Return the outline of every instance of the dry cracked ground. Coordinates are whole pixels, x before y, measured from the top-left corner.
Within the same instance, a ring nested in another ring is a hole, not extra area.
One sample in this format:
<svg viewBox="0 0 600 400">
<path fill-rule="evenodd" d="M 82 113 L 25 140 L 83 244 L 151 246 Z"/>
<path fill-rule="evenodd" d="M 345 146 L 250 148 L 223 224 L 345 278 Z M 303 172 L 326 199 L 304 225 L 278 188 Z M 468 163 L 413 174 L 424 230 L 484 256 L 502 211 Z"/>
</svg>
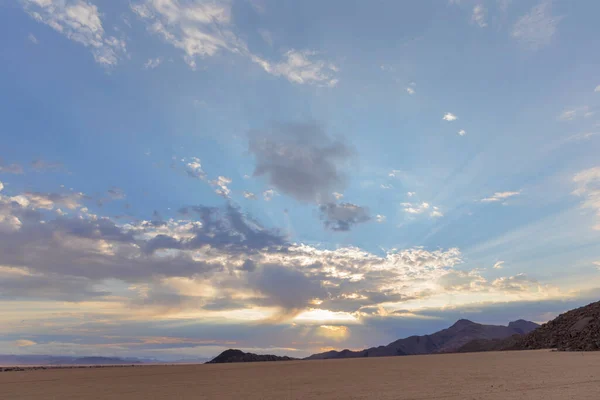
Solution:
<svg viewBox="0 0 600 400">
<path fill-rule="evenodd" d="M 75 369 L 56 369 L 0 373 L 0 399 L 181 399 L 414 399 L 445 399 L 450 400 L 503 399 L 600 399 L 600 353 L 556 352 L 540 351 L 501 352 L 336 360 L 233 364 L 162 366 L 144 366 L 124 368 Z"/>
</svg>

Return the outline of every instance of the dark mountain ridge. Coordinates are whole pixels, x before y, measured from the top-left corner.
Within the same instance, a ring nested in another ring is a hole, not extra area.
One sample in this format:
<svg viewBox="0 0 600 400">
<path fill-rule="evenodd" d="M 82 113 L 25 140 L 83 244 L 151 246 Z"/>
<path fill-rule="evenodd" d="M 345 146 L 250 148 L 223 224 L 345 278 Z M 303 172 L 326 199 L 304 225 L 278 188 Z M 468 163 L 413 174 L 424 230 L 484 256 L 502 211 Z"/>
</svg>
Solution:
<svg viewBox="0 0 600 400">
<path fill-rule="evenodd" d="M 528 333 L 539 325 L 529 321 L 520 320 L 511 322 L 508 326 L 479 324 L 465 319 L 461 319 L 448 328 L 429 335 L 417 336 L 412 336 L 395 341 L 385 346 L 374 347 L 358 351 L 345 350 L 339 351 L 330 351 L 312 355 L 306 359 L 354 358 L 363 357 L 379 357 L 426 354 L 453 352 L 475 339 L 497 340 Z"/>
</svg>

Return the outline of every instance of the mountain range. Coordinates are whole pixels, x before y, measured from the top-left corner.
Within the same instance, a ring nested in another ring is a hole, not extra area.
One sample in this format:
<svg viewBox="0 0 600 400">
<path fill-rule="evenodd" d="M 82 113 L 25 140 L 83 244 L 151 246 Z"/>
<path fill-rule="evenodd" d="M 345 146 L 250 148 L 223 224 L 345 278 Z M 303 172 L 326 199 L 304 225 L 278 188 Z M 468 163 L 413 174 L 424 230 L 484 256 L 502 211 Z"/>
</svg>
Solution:
<svg viewBox="0 0 600 400">
<path fill-rule="evenodd" d="M 508 326 L 479 324 L 462 318 L 449 328 L 428 335 L 418 336 L 412 336 L 397 340 L 385 346 L 374 347 L 358 351 L 352 351 L 347 349 L 340 351 L 331 351 L 315 354 L 305 358 L 310 360 L 319 359 L 328 359 L 395 356 L 454 352 L 471 341 L 478 339 L 492 340 L 509 338 L 514 335 L 524 335 L 536 329 L 539 325 L 529 321 L 521 320 L 510 322 Z"/>
</svg>

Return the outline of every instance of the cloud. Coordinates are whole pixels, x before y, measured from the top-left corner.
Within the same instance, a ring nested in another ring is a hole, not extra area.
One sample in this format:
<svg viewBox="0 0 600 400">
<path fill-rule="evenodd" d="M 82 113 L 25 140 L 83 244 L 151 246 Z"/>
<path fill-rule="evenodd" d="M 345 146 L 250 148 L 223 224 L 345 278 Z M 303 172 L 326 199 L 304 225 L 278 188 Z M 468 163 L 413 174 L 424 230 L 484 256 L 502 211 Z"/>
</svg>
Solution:
<svg viewBox="0 0 600 400">
<path fill-rule="evenodd" d="M 458 131 L 458 135 L 460 136 L 464 136 L 466 135 L 466 131 L 463 129 L 462 129 Z"/>
<path fill-rule="evenodd" d="M 203 180 L 206 179 L 206 175 L 202 168 L 201 161 L 200 159 L 196 157 L 192 157 L 186 164 L 186 171 L 189 177 L 196 178 Z"/>
<path fill-rule="evenodd" d="M 15 345 L 18 347 L 24 347 L 33 346 L 37 344 L 36 342 L 30 340 L 24 339 L 19 340 L 15 341 Z"/>
<path fill-rule="evenodd" d="M 494 269 L 502 269 L 504 264 L 504 261 L 497 261 L 493 266 Z"/>
<path fill-rule="evenodd" d="M 430 217 L 435 218 L 442 217 L 443 213 L 439 209 L 437 206 L 431 206 L 428 202 L 415 203 L 405 202 L 400 204 L 403 209 L 403 211 L 409 214 L 416 215 L 428 213 Z"/>
<path fill-rule="evenodd" d="M 3 164 L 2 160 L 0 158 L 0 173 L 21 174 L 25 173 L 24 172 L 23 167 L 20 165 L 15 163 L 9 164 Z"/>
<path fill-rule="evenodd" d="M 158 67 L 162 62 L 163 61 L 162 57 L 158 57 L 153 59 L 152 58 L 148 59 L 144 65 L 144 68 L 147 69 L 154 69 Z"/>
<path fill-rule="evenodd" d="M 513 27 L 511 34 L 513 38 L 519 41 L 522 46 L 531 50 L 538 50 L 550 44 L 552 39 L 556 32 L 557 26 L 563 17 L 561 16 L 558 17 L 551 15 L 551 0 L 547 0 L 535 6 L 526 14 L 519 18 Z"/>
<path fill-rule="evenodd" d="M 123 189 L 117 187 L 113 187 L 106 191 L 108 195 L 111 199 L 116 200 L 120 200 L 125 198 L 126 196 L 123 190 Z"/>
<path fill-rule="evenodd" d="M 276 64 L 272 64 L 257 56 L 252 56 L 253 61 L 257 63 L 268 73 L 275 76 L 283 76 L 293 83 L 302 84 L 314 84 L 320 86 L 333 87 L 337 85 L 338 79 L 334 75 L 340 70 L 334 64 L 319 60 L 314 59 L 318 52 L 313 51 L 303 51 L 289 50 L 284 54 L 285 60 Z"/>
<path fill-rule="evenodd" d="M 458 119 L 454 114 L 448 112 L 443 116 L 443 120 L 450 122 L 454 121 Z"/>
<path fill-rule="evenodd" d="M 593 262 L 593 263 L 599 271 L 600 269 L 600 261 L 595 261 L 597 262 Z"/>
<path fill-rule="evenodd" d="M 386 216 L 378 214 L 377 214 L 375 218 L 376 222 L 380 223 L 384 223 L 386 220 L 387 219 Z"/>
<path fill-rule="evenodd" d="M 228 187 L 227 185 L 231 183 L 232 182 L 231 178 L 226 177 L 222 176 L 220 176 L 215 180 L 211 180 L 209 183 L 213 186 L 217 186 L 215 193 L 225 198 L 229 198 L 229 195 L 231 191 Z"/>
<path fill-rule="evenodd" d="M 81 206 L 81 201 L 84 195 L 81 193 L 67 193 L 69 194 L 53 193 L 27 192 L 10 198 L 11 201 L 17 203 L 22 207 L 26 208 L 50 210 L 61 207 L 73 210 Z"/>
<path fill-rule="evenodd" d="M 512 192 L 509 191 L 505 192 L 495 192 L 492 196 L 481 199 L 480 202 L 488 203 L 493 202 L 498 202 L 503 201 L 511 197 L 513 197 L 518 195 L 522 192 L 520 191 L 514 191 Z"/>
<path fill-rule="evenodd" d="M 415 90 L 413 88 L 409 87 L 407 87 L 406 90 L 409 95 L 411 95 L 415 94 Z"/>
<path fill-rule="evenodd" d="M 407 195 L 410 197 L 412 197 L 416 195 L 416 192 L 407 192 Z"/>
<path fill-rule="evenodd" d="M 43 23 L 72 40 L 90 48 L 96 62 L 109 66 L 116 65 L 122 55 L 126 53 L 126 45 L 124 41 L 112 36 L 106 36 L 97 6 L 82 0 L 22 0 L 23 7 L 28 14 L 37 21 Z"/>
<path fill-rule="evenodd" d="M 596 86 L 596 87 L 594 91 L 595 92 L 600 92 L 600 85 Z"/>
<path fill-rule="evenodd" d="M 330 138 L 320 125 L 309 123 L 299 123 L 295 124 L 277 124 L 268 129 L 249 132 L 249 152 L 254 156 L 256 164 L 253 176 L 265 176 L 270 184 L 280 192 L 303 202 L 324 203 L 330 200 L 333 192 L 342 190 L 346 183 L 346 176 L 343 169 L 349 162 L 353 154 L 351 147 L 341 138 Z"/>
<path fill-rule="evenodd" d="M 276 194 L 277 196 L 277 192 L 272 189 L 268 189 L 268 190 L 263 191 L 263 197 L 265 201 L 271 201 Z"/>
<path fill-rule="evenodd" d="M 308 50 L 289 50 L 283 54 L 284 61 L 276 62 L 269 61 L 251 52 L 245 42 L 235 34 L 231 12 L 231 2 L 226 0 L 217 0 L 199 3 L 184 3 L 171 0 L 147 0 L 131 5 L 131 10 L 147 23 L 149 31 L 161 36 L 166 42 L 183 51 L 186 63 L 194 70 L 197 66 L 197 58 L 210 57 L 222 51 L 244 56 L 261 67 L 268 73 L 275 76 L 283 76 L 291 82 L 298 84 L 310 84 L 333 87 L 339 82 L 334 76 L 338 71 L 337 67 L 331 63 L 316 59 L 317 52 Z"/>
<path fill-rule="evenodd" d="M 4 186 L 2 182 L 0 180 L 0 190 L 1 192 L 4 188 Z"/>
<path fill-rule="evenodd" d="M 600 217 L 600 167 L 594 167 L 579 172 L 572 178 L 577 187 L 573 192 L 574 195 L 584 198 L 582 205 L 583 208 L 589 208 L 596 211 L 597 216 Z M 600 225 L 598 225 L 594 228 L 600 230 Z"/>
<path fill-rule="evenodd" d="M 388 190 L 393 188 L 394 187 L 390 184 L 381 184 L 380 187 L 381 189 Z"/>
<path fill-rule="evenodd" d="M 247 199 L 254 200 L 256 200 L 257 197 L 256 196 L 254 193 L 246 191 L 243 192 L 243 197 Z"/>
<path fill-rule="evenodd" d="M 343 194 L 336 192 L 335 192 L 332 194 L 336 200 L 339 200 L 343 198 L 344 196 Z"/>
<path fill-rule="evenodd" d="M 39 42 L 37 38 L 31 33 L 28 35 L 28 39 L 31 40 L 29 41 L 36 45 L 40 43 Z"/>
<path fill-rule="evenodd" d="M 515 276 L 507 277 L 502 277 L 497 279 L 492 282 L 492 287 L 495 289 L 500 290 L 504 292 L 524 292 L 533 289 L 537 289 L 537 281 L 533 279 L 528 278 L 525 274 L 522 273 Z"/>
<path fill-rule="evenodd" d="M 49 162 L 42 159 L 36 159 L 38 160 L 34 160 L 31 164 L 32 169 L 37 172 L 42 172 L 47 171 L 52 172 L 56 172 L 61 170 L 64 169 L 64 165 L 62 163 L 56 162 Z"/>
<path fill-rule="evenodd" d="M 370 220 L 369 212 L 367 208 L 349 203 L 328 203 L 320 206 L 321 218 L 324 221 L 325 227 L 334 231 L 349 231 L 354 225 L 366 222 Z"/>
<path fill-rule="evenodd" d="M 592 116 L 596 113 L 590 110 L 589 106 L 582 106 L 580 107 L 572 108 L 564 110 L 558 117 L 557 119 L 561 121 L 569 121 L 578 118 L 582 117 L 587 118 Z"/>
<path fill-rule="evenodd" d="M 487 24 L 485 20 L 486 14 L 486 10 L 483 6 L 482 4 L 477 4 L 473 9 L 472 18 L 472 22 L 477 24 L 479 27 L 483 28 L 487 26 Z"/>
</svg>

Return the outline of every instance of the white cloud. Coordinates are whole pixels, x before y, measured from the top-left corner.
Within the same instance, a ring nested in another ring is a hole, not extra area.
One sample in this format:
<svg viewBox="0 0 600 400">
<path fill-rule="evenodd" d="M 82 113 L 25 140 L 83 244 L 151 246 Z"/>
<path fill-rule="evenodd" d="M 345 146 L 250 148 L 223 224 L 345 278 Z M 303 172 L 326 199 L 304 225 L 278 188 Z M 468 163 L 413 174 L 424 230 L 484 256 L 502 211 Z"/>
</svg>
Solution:
<svg viewBox="0 0 600 400">
<path fill-rule="evenodd" d="M 22 340 L 16 340 L 15 342 L 15 346 L 20 347 L 27 347 L 32 346 L 38 344 L 35 342 L 30 340 L 24 339 L 20 339 Z"/>
<path fill-rule="evenodd" d="M 474 7 L 472 17 L 472 22 L 477 24 L 478 26 L 482 28 L 487 26 L 487 24 L 485 20 L 486 14 L 486 9 L 480 4 L 478 4 Z"/>
<path fill-rule="evenodd" d="M 159 57 L 152 59 L 148 59 L 144 66 L 145 69 L 153 69 L 157 67 L 161 64 L 163 60 L 161 57 Z"/>
<path fill-rule="evenodd" d="M 393 188 L 394 187 L 390 184 L 382 184 L 380 185 L 381 189 L 383 189 L 388 190 Z"/>
<path fill-rule="evenodd" d="M 593 264 L 598 268 L 596 269 L 600 270 L 600 261 L 595 261 L 597 262 L 593 262 Z"/>
<path fill-rule="evenodd" d="M 600 217 L 600 167 L 595 167 L 581 171 L 574 176 L 573 181 L 577 186 L 573 193 L 573 194 L 584 198 L 584 202 L 582 203 L 582 207 L 591 209 L 596 211 L 597 216 Z M 598 225 L 593 228 L 600 230 L 600 225 Z"/>
<path fill-rule="evenodd" d="M 594 91 L 595 92 L 600 92 L 600 85 L 596 86 L 596 87 Z"/>
<path fill-rule="evenodd" d="M 416 192 L 407 192 L 407 195 L 410 197 L 412 197 L 416 195 Z"/>
<path fill-rule="evenodd" d="M 202 168 L 201 161 L 200 159 L 196 157 L 192 157 L 189 162 L 186 163 L 186 171 L 188 175 L 188 176 L 200 179 L 205 179 L 206 175 Z"/>
<path fill-rule="evenodd" d="M 274 196 L 278 194 L 277 193 L 276 191 L 272 189 L 267 189 L 269 190 L 265 190 L 262 194 L 265 201 L 271 201 Z"/>
<path fill-rule="evenodd" d="M 257 198 L 255 194 L 251 192 L 245 191 L 243 193 L 244 198 L 252 200 L 255 200 Z"/>
<path fill-rule="evenodd" d="M 427 202 L 415 203 L 405 202 L 401 204 L 403 211 L 409 214 L 417 215 L 427 213 L 430 217 L 435 218 L 442 217 L 444 213 L 442 213 L 437 206 L 433 206 Z"/>
<path fill-rule="evenodd" d="M 380 223 L 384 223 L 386 220 L 386 216 L 378 214 L 377 214 L 375 218 L 376 220 L 376 222 Z"/>
<path fill-rule="evenodd" d="M 37 38 L 31 33 L 28 36 L 28 38 L 32 43 L 37 45 L 39 42 Z"/>
<path fill-rule="evenodd" d="M 413 88 L 409 87 L 407 87 L 406 90 L 409 95 L 411 95 L 415 94 L 415 90 Z"/>
<path fill-rule="evenodd" d="M 113 36 L 106 36 L 100 17 L 100 13 L 95 5 L 82 0 L 23 0 L 22 3 L 26 12 L 34 19 L 47 25 L 72 40 L 90 48 L 96 62 L 110 66 L 117 64 L 121 54 L 126 53 L 126 43 Z"/>
<path fill-rule="evenodd" d="M 209 183 L 213 186 L 217 186 L 217 189 L 215 189 L 215 193 L 225 198 L 229 198 L 230 190 L 227 185 L 231 183 L 232 181 L 230 178 L 222 176 L 217 176 L 219 177 L 215 180 L 211 180 Z"/>
<path fill-rule="evenodd" d="M 497 261 L 493 266 L 494 269 L 502 269 L 503 267 L 504 261 Z"/>
<path fill-rule="evenodd" d="M 310 84 L 333 87 L 339 81 L 334 77 L 338 69 L 334 64 L 313 58 L 318 53 L 308 50 L 300 51 L 290 50 L 283 54 L 285 60 L 277 63 L 266 60 L 250 51 L 246 43 L 233 32 L 233 26 L 231 16 L 231 2 L 226 0 L 217 0 L 199 3 L 182 3 L 171 0 L 147 0 L 132 5 L 131 9 L 141 18 L 147 22 L 150 31 L 161 36 L 167 42 L 184 52 L 185 62 L 193 69 L 197 68 L 197 58 L 213 56 L 219 52 L 224 51 L 244 56 L 260 66 L 268 73 L 275 76 L 281 76 L 296 84 Z"/>
<path fill-rule="evenodd" d="M 511 197 L 519 195 L 522 191 L 508 191 L 506 192 L 497 192 L 492 195 L 492 196 L 481 199 L 480 201 L 486 203 L 503 201 Z"/>
<path fill-rule="evenodd" d="M 339 200 L 343 198 L 344 196 L 343 194 L 336 192 L 334 192 L 333 195 L 337 201 L 338 200 Z"/>
<path fill-rule="evenodd" d="M 454 121 L 458 119 L 454 114 L 448 112 L 443 116 L 443 120 L 450 122 Z"/>
<path fill-rule="evenodd" d="M 458 131 L 458 135 L 463 136 L 467 135 L 466 134 L 466 131 L 463 129 L 462 129 Z"/>
<path fill-rule="evenodd" d="M 284 54 L 285 61 L 274 64 L 272 64 L 261 58 L 256 56 L 251 56 L 252 60 L 258 64 L 267 72 L 275 76 L 282 76 L 286 78 L 291 82 L 301 84 L 313 84 L 321 86 L 334 87 L 338 82 L 334 74 L 340 70 L 333 64 L 320 60 L 315 60 L 314 57 L 317 53 L 313 51 L 302 51 L 290 50 Z"/>
<path fill-rule="evenodd" d="M 4 188 L 4 186 L 2 182 L 0 180 L 0 190 L 1 192 Z"/>
<path fill-rule="evenodd" d="M 558 116 L 558 120 L 564 121 L 568 121 L 573 120 L 580 117 L 588 118 L 595 114 L 595 112 L 590 110 L 590 106 L 582 106 L 578 107 L 566 109 Z"/>
<path fill-rule="evenodd" d="M 552 38 L 556 32 L 557 25 L 563 17 L 556 17 L 551 15 L 551 1 L 547 0 L 533 7 L 530 12 L 519 18 L 512 29 L 511 36 L 517 40 L 525 47 L 532 50 L 537 50 L 550 44 Z"/>
</svg>

